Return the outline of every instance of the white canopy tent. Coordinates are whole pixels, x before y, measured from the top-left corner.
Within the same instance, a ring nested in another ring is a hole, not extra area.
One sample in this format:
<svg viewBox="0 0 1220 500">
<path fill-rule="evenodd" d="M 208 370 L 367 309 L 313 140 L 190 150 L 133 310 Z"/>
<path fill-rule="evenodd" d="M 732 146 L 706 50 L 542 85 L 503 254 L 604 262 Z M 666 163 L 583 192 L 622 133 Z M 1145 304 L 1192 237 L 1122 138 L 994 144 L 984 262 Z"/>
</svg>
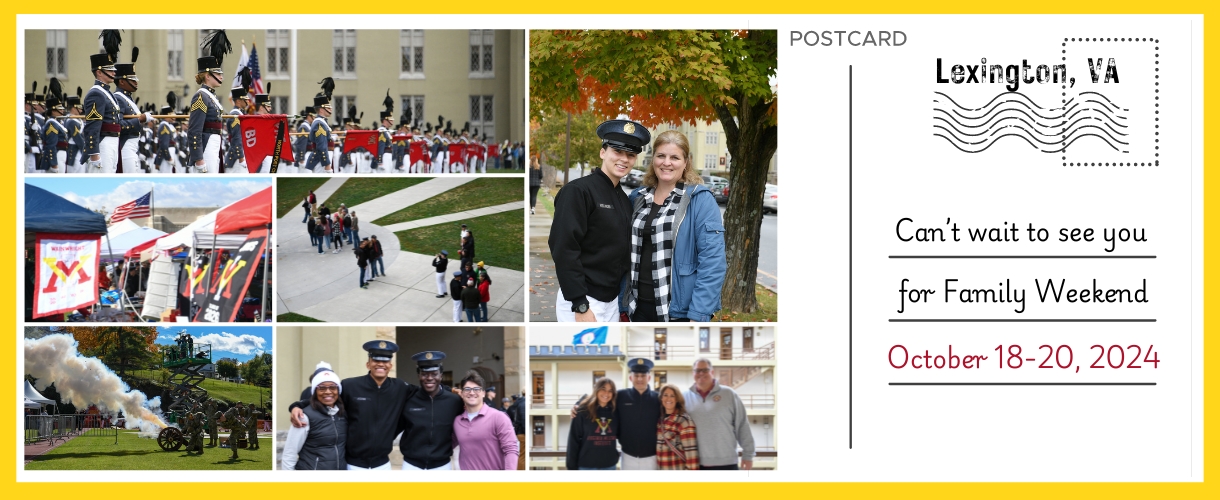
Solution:
<svg viewBox="0 0 1220 500">
<path fill-rule="evenodd" d="M 167 234 L 162 231 L 152 228 L 138 226 L 128 218 L 108 228 L 108 234 L 101 239 L 102 258 L 112 260 L 121 258 L 130 250 Z"/>
</svg>

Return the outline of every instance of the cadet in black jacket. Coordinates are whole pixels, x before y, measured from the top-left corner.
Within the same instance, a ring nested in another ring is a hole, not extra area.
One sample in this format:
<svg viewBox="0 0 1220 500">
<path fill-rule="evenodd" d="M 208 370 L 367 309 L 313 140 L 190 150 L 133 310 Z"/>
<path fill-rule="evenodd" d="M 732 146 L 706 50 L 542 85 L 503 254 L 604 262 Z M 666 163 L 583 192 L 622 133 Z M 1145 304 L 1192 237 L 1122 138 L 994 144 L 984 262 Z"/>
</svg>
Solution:
<svg viewBox="0 0 1220 500">
<path fill-rule="evenodd" d="M 400 441 L 400 450 L 404 458 L 403 470 L 452 470 L 451 459 L 453 453 L 453 433 L 454 421 L 464 411 L 464 403 L 458 395 L 448 390 L 440 383 L 445 353 L 438 351 L 424 351 L 411 357 L 417 364 L 421 390 L 407 400 L 402 416 L 405 431 Z"/>
<path fill-rule="evenodd" d="M 630 223 L 633 210 L 627 197 L 618 184 L 636 162 L 636 157 L 651 138 L 649 131 L 638 123 L 628 120 L 610 120 L 599 125 L 597 132 L 603 143 L 599 154 L 603 161 L 601 168 L 564 186 L 556 196 L 554 217 L 549 237 L 549 246 L 555 265 L 561 293 L 556 295 L 557 321 L 616 322 L 618 317 L 617 301 L 621 280 L 630 263 Z"/>
<path fill-rule="evenodd" d="M 346 459 L 348 470 L 366 469 L 387 470 L 391 468 L 389 454 L 392 450 L 394 437 L 403 431 L 401 417 L 406 401 L 420 391 L 418 387 L 388 376 L 393 367 L 392 355 L 398 351 L 398 346 L 391 341 L 374 340 L 366 343 L 362 346 L 369 354 L 369 360 L 366 365 L 370 372 L 365 376 L 343 379 L 342 384 L 343 390 L 341 395 L 347 416 Z M 297 401 L 290 406 L 294 426 L 298 426 L 303 414 L 300 408 L 308 405 L 309 401 Z"/>
<path fill-rule="evenodd" d="M 445 282 L 444 278 L 446 273 L 448 262 L 448 254 L 447 250 L 441 250 L 434 258 L 431 265 L 435 268 L 436 276 L 436 281 L 438 288 L 437 298 L 442 298 L 446 296 Z"/>
</svg>

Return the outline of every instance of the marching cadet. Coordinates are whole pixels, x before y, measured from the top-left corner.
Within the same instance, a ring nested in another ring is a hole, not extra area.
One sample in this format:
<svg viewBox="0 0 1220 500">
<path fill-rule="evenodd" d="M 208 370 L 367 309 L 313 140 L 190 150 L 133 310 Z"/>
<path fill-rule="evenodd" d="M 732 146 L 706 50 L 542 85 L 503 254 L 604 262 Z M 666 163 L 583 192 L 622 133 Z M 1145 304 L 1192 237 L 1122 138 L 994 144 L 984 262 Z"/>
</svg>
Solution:
<svg viewBox="0 0 1220 500">
<path fill-rule="evenodd" d="M 427 470 L 452 470 L 451 461 L 453 453 L 452 435 L 455 419 L 464 412 L 464 405 L 461 398 L 441 384 L 445 353 L 440 351 L 424 351 L 411 357 L 417 364 L 417 373 L 419 377 L 420 390 L 407 400 L 402 415 L 406 429 L 400 440 L 400 450 L 403 456 L 402 471 Z"/>
<path fill-rule="evenodd" d="M 201 86 L 191 101 L 187 127 L 190 147 L 189 164 L 196 173 L 222 172 L 220 163 L 221 145 L 221 134 L 224 128 L 221 118 L 222 112 L 221 102 L 215 95 L 215 88 L 223 84 L 224 74 L 221 64 L 224 56 L 230 52 L 231 48 L 224 30 L 214 30 L 204 43 L 204 49 L 209 55 L 197 59 L 198 68 L 195 80 Z"/>
<path fill-rule="evenodd" d="M 26 173 L 35 173 L 38 162 L 37 158 L 41 153 L 41 149 L 39 146 L 41 135 L 41 129 L 34 117 L 36 97 L 37 82 L 33 82 L 34 92 L 25 93 L 25 121 L 24 125 L 25 135 L 25 167 Z"/>
<path fill-rule="evenodd" d="M 407 116 L 408 110 L 404 110 L 404 114 L 401 116 L 392 136 L 391 152 L 392 158 L 392 171 L 396 173 L 401 173 L 407 171 L 403 156 L 410 136 L 406 129 L 408 120 Z"/>
<path fill-rule="evenodd" d="M 101 36 L 104 53 L 90 55 L 91 69 L 95 77 L 95 83 L 86 93 L 82 106 L 82 110 L 85 122 L 84 129 L 84 149 L 83 154 L 88 155 L 86 173 L 115 173 L 119 159 L 119 105 L 108 85 L 114 81 L 116 69 L 114 65 L 120 48 L 121 38 L 118 30 L 103 30 Z"/>
<path fill-rule="evenodd" d="M 138 150 L 140 135 L 142 131 L 142 124 L 152 122 L 151 113 L 140 113 L 132 95 L 138 88 L 139 79 L 134 70 L 134 64 L 138 57 L 139 51 L 138 47 L 133 47 L 131 55 L 132 63 L 116 64 L 115 82 L 117 90 L 114 95 L 118 104 L 119 123 L 120 127 L 119 138 L 119 148 L 120 154 L 117 172 L 124 174 L 144 174 Z M 137 118 L 125 118 L 133 115 Z"/>
<path fill-rule="evenodd" d="M 266 88 L 266 93 L 254 94 L 254 109 L 253 114 L 258 115 L 264 115 L 271 114 L 271 105 L 269 99 L 269 94 L 271 86 L 269 81 Z M 262 160 L 259 168 L 258 173 L 262 174 L 266 174 L 270 173 L 271 164 L 273 159 L 271 153 Z"/>
<path fill-rule="evenodd" d="M 57 91 L 58 81 L 53 77 L 51 87 L 52 93 L 47 95 L 46 102 L 49 114 L 43 128 L 44 133 L 42 142 L 44 159 L 42 164 L 49 173 L 66 173 L 67 169 L 68 137 L 67 127 L 59 122 L 58 118 L 66 113 Z"/>
<path fill-rule="evenodd" d="M 310 127 L 314 117 L 315 111 L 314 106 L 307 106 L 301 114 L 302 116 L 297 126 L 297 131 L 300 135 L 296 136 L 293 147 L 294 149 L 294 161 L 291 169 L 285 173 L 298 173 L 300 169 L 304 164 L 308 148 Z"/>
<path fill-rule="evenodd" d="M 378 128 L 378 141 L 377 150 L 372 158 L 372 168 L 376 171 L 387 173 L 391 172 L 394 167 L 392 152 L 392 136 L 390 131 L 393 126 L 393 113 L 394 101 L 389 94 L 389 89 L 382 104 L 386 109 L 380 112 L 380 125 Z"/>
<path fill-rule="evenodd" d="M 446 160 L 448 156 L 447 143 L 441 138 L 441 131 L 444 125 L 443 120 L 443 116 L 440 116 L 440 121 L 435 130 L 435 134 L 431 137 L 432 142 L 430 146 L 432 165 L 432 173 L 436 174 L 443 173 L 447 164 Z"/>
<path fill-rule="evenodd" d="M 157 168 L 161 174 L 174 173 L 178 166 L 176 162 L 177 153 L 175 145 L 175 140 L 177 132 L 173 124 L 174 119 L 167 118 L 160 121 L 157 126 L 156 137 L 157 148 L 156 159 Z M 176 106 L 176 95 L 172 91 L 167 94 L 167 105 L 161 107 L 160 114 L 165 115 L 172 115 Z"/>
<path fill-rule="evenodd" d="M 349 174 L 354 171 L 351 153 L 345 151 L 345 144 L 347 139 L 346 134 L 336 143 L 341 141 L 342 145 L 336 150 L 336 154 L 339 159 L 339 168 L 341 172 Z M 342 130 L 346 132 L 353 129 L 353 124 L 357 110 L 354 105 L 348 107 L 347 116 L 342 119 Z"/>
<path fill-rule="evenodd" d="M 78 118 L 65 118 L 63 121 L 68 130 L 69 146 L 67 153 L 67 169 L 68 173 L 83 173 L 83 164 L 80 160 L 80 155 L 82 148 L 82 139 L 81 132 L 83 128 L 83 122 Z M 71 95 L 66 98 L 67 115 L 71 116 L 79 116 L 80 112 L 81 97 L 83 97 L 83 89 L 78 86 L 76 90 L 76 95 Z"/>
<path fill-rule="evenodd" d="M 252 82 L 252 77 L 249 68 L 243 68 L 241 72 L 237 75 L 239 86 L 232 88 L 230 100 L 234 108 L 228 113 L 235 116 L 224 119 L 228 140 L 227 148 L 225 152 L 225 172 L 234 174 L 247 173 L 248 169 L 245 161 L 240 120 L 239 116 L 245 114 L 245 110 L 249 107 L 249 87 Z"/>
<path fill-rule="evenodd" d="M 322 83 L 323 92 L 318 94 L 314 98 L 314 106 L 317 113 L 310 127 L 309 134 L 309 157 L 305 167 L 316 174 L 325 173 L 334 173 L 329 156 L 330 150 L 333 145 L 331 141 L 331 128 L 327 121 L 332 112 L 330 97 L 334 87 L 333 79 L 326 77 Z"/>
<path fill-rule="evenodd" d="M 33 114 L 34 128 L 36 132 L 36 137 L 39 141 L 38 148 L 38 154 L 34 155 L 35 163 L 35 169 L 39 171 L 45 171 L 46 167 L 43 163 L 46 150 L 45 145 L 40 142 L 43 135 L 43 130 L 46 120 L 46 107 L 45 100 L 48 88 L 44 86 L 42 94 L 35 94 L 33 104 Z"/>
<path fill-rule="evenodd" d="M 189 139 L 188 129 L 189 125 L 189 118 L 183 118 L 178 125 L 175 140 L 177 155 L 176 159 L 177 165 L 177 172 L 180 174 L 189 174 L 192 167 L 190 162 L 188 149 Z M 189 116 L 190 111 L 189 105 L 185 105 L 177 114 L 181 116 Z"/>
</svg>

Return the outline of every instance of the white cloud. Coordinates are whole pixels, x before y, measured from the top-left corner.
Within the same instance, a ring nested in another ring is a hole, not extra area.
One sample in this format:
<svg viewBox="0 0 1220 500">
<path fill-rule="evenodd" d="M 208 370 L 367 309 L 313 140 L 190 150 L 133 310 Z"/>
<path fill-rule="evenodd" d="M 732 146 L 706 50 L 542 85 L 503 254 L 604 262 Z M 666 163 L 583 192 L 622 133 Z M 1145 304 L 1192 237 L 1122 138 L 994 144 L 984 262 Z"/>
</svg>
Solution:
<svg viewBox="0 0 1220 500">
<path fill-rule="evenodd" d="M 248 355 L 260 353 L 264 351 L 266 347 L 266 340 L 260 337 L 254 335 L 244 334 L 239 336 L 226 332 L 222 332 L 218 334 L 208 334 L 195 337 L 195 344 L 212 344 L 213 353 L 223 351 L 243 355 Z"/>
<path fill-rule="evenodd" d="M 72 202 L 92 210 L 105 209 L 108 214 L 117 206 L 131 201 L 153 190 L 153 207 L 221 207 L 246 197 L 268 187 L 268 182 L 239 180 L 227 183 L 212 181 L 185 183 L 168 182 L 132 181 L 121 184 L 113 192 L 87 196 L 82 196 L 72 192 L 61 195 Z"/>
</svg>

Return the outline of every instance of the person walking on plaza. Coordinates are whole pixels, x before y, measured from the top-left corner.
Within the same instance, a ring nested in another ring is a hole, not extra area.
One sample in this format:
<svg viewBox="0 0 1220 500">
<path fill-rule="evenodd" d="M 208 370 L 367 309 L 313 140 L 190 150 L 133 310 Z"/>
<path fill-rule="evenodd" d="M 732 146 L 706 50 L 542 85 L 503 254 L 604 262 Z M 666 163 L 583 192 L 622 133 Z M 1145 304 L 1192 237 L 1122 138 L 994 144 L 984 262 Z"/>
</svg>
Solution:
<svg viewBox="0 0 1220 500">
<path fill-rule="evenodd" d="M 446 296 L 445 283 L 444 278 L 447 270 L 448 262 L 448 254 L 447 250 L 441 250 L 433 259 L 432 264 L 436 273 L 436 281 L 438 288 L 437 298 L 442 298 Z"/>
<path fill-rule="evenodd" d="M 336 213 L 331 215 L 331 224 L 332 242 L 334 245 L 333 253 L 337 254 L 343 247 L 344 237 L 342 227 L 342 219 L 340 214 Z"/>
<path fill-rule="evenodd" d="M 450 297 L 453 303 L 453 322 L 457 323 L 461 322 L 461 318 L 463 307 L 462 294 L 463 290 L 462 279 L 463 273 L 460 271 L 453 271 L 453 278 L 449 284 Z"/>
<path fill-rule="evenodd" d="M 492 280 L 485 278 L 479 280 L 477 287 L 480 294 L 479 316 L 481 322 L 488 322 L 488 302 L 490 301 L 489 288 Z"/>
<path fill-rule="evenodd" d="M 364 277 L 367 270 L 368 262 L 366 249 L 367 245 L 355 245 L 353 251 L 356 256 L 359 269 L 359 278 L 360 288 L 365 289 L 369 288 Z"/>
<path fill-rule="evenodd" d="M 372 253 L 370 257 L 370 265 L 373 277 L 384 276 L 386 275 L 383 257 L 384 253 L 381 244 L 376 235 L 370 235 L 370 242 Z"/>
<path fill-rule="evenodd" d="M 479 308 L 481 297 L 478 289 L 473 279 L 466 281 L 466 285 L 461 292 L 461 298 L 466 314 L 467 322 L 478 322 L 480 317 Z"/>
<path fill-rule="evenodd" d="M 359 223 L 358 218 L 354 210 L 350 212 L 350 223 L 351 241 L 360 242 L 361 240 L 359 236 Z"/>
<path fill-rule="evenodd" d="M 311 204 L 308 197 L 306 197 L 301 205 L 305 213 L 304 218 L 302 222 L 305 223 L 309 218 L 311 214 Z"/>
<path fill-rule="evenodd" d="M 324 237 L 327 250 L 332 250 L 333 245 L 332 241 L 333 237 L 332 232 L 332 227 L 328 216 L 323 216 L 318 219 L 318 224 L 323 227 L 323 237 Z"/>
<path fill-rule="evenodd" d="M 310 242 L 311 247 L 317 245 L 317 236 L 314 234 L 317 228 L 317 224 L 314 219 L 307 216 L 307 231 L 310 236 Z"/>
<path fill-rule="evenodd" d="M 539 158 L 536 156 L 531 159 L 530 179 L 529 183 L 530 195 L 530 212 L 532 216 L 535 212 L 535 208 L 537 199 L 537 195 L 542 183 L 542 173 Z"/>
</svg>

